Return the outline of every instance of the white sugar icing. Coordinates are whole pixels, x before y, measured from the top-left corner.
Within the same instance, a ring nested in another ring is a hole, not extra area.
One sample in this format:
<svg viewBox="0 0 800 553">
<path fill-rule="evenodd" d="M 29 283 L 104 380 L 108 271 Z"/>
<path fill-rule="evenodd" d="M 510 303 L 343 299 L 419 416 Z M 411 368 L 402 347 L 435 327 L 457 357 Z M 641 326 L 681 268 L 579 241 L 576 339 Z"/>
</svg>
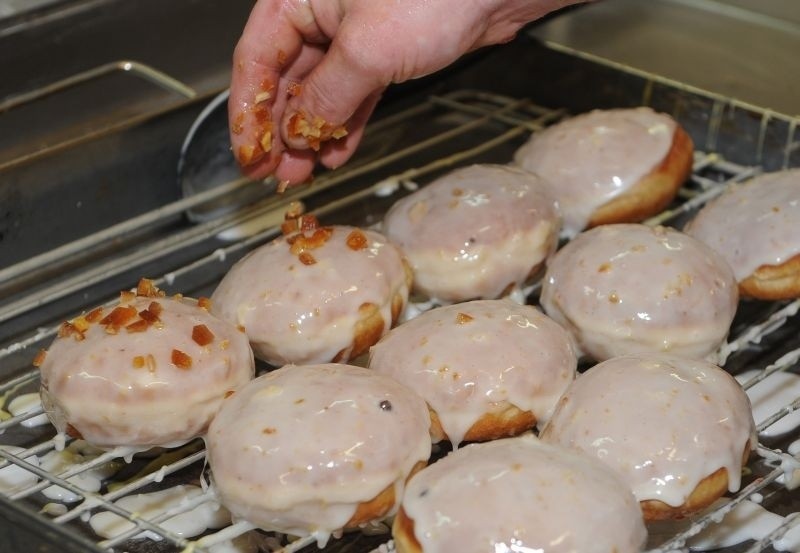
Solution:
<svg viewBox="0 0 800 553">
<path fill-rule="evenodd" d="M 92 461 L 104 453 L 104 451 L 92 446 L 83 440 L 75 440 L 61 450 L 52 450 L 41 456 L 39 463 L 42 469 L 52 474 L 60 474 L 78 465 Z M 108 462 L 94 467 L 67 478 L 67 481 L 83 490 L 90 492 L 96 492 L 101 489 L 103 481 L 111 477 L 119 470 L 120 464 L 116 462 Z M 42 494 L 47 498 L 66 503 L 73 503 L 82 499 L 82 496 L 54 484 L 42 490 Z"/>
<path fill-rule="evenodd" d="M 534 134 L 515 154 L 514 159 L 518 165 L 541 176 L 546 184 L 551 195 L 558 201 L 564 220 L 564 232 L 571 237 L 585 228 L 595 210 L 629 189 L 660 165 L 671 148 L 676 128 L 676 122 L 667 115 L 657 113 L 648 107 L 630 109 L 597 110 L 573 117 Z"/>
<path fill-rule="evenodd" d="M 141 332 L 128 332 L 124 327 L 111 335 L 100 322 L 91 323 L 80 341 L 73 334 L 55 338 L 41 367 L 43 406 L 59 432 L 67 432 L 69 424 L 91 444 L 104 447 L 117 445 L 146 446 L 164 445 L 195 437 L 203 433 L 222 402 L 224 394 L 251 379 L 254 374 L 254 360 L 245 335 L 230 324 L 213 316 L 195 302 L 187 299 L 137 297 L 125 306 L 132 307 L 138 312 L 148 309 L 153 301 L 161 305 L 160 322 Z M 194 326 L 204 325 L 213 335 L 213 342 L 202 346 L 193 339 Z M 191 368 L 182 368 L 173 364 L 173 350 L 179 350 L 191 358 Z M 139 367 L 136 358 L 142 358 L 145 364 Z"/>
<path fill-rule="evenodd" d="M 414 534 L 424 553 L 540 552 L 625 553 L 640 551 L 646 536 L 638 504 L 620 479 L 599 462 L 559 447 L 541 443 L 531 436 L 527 436 L 465 446 L 416 474 L 409 482 L 403 502 L 403 510 L 414 523 Z"/>
<path fill-rule="evenodd" d="M 622 476 L 640 501 L 658 500 L 672 506 L 681 506 L 701 480 L 723 467 L 727 470 L 729 491 L 737 491 L 740 485 L 742 458 L 746 446 L 755 447 L 755 428 L 748 398 L 734 378 L 717 366 L 707 362 L 662 354 L 644 354 L 615 358 L 596 365 L 578 377 L 563 396 L 541 436 L 543 441 L 570 447 L 600 459 Z"/>
<path fill-rule="evenodd" d="M 738 281 L 744 280 L 762 265 L 780 265 L 800 253 L 800 238 L 797 230 L 800 226 L 800 169 L 764 174 L 741 184 L 734 184 L 725 192 L 703 208 L 687 227 L 686 232 L 718 251 L 730 264 Z"/>
<path fill-rule="evenodd" d="M 357 229 L 344 226 L 333 226 L 326 242 L 308 251 L 315 262 L 307 265 L 300 261 L 298 253 L 292 253 L 290 242 L 296 235 L 280 237 L 250 253 L 236 264 L 222 280 L 212 297 L 212 311 L 224 319 L 244 327 L 257 357 L 275 365 L 290 363 L 321 363 L 333 361 L 339 352 L 351 349 L 357 323 L 362 318 L 359 309 L 365 303 L 375 304 L 383 320 L 382 334 L 388 331 L 392 323 L 391 305 L 397 294 L 405 305 L 409 294 L 401 253 L 380 234 L 369 230 L 360 230 L 367 241 L 362 249 L 354 249 L 348 245 L 348 237 Z M 306 231 L 304 235 L 311 237 L 315 231 Z"/>
<path fill-rule="evenodd" d="M 728 265 L 719 255 L 695 239 L 671 228 L 621 224 L 602 226 L 583 233 L 562 248 L 549 262 L 542 289 L 541 302 L 547 314 L 570 330 L 582 352 L 600 361 L 619 355 L 652 351 L 660 351 L 701 358 L 711 353 L 724 341 L 736 311 L 738 300 L 738 286 Z"/>
<path fill-rule="evenodd" d="M 500 402 L 508 402 L 523 411 L 531 411 L 541 424 L 549 417 L 558 399 L 575 376 L 576 360 L 568 335 L 564 329 L 533 307 L 521 305 L 505 300 L 479 300 L 430 310 L 394 329 L 371 349 L 369 365 L 373 370 L 389 375 L 419 393 L 436 413 L 446 434 L 456 447 L 470 427 Z"/>
<path fill-rule="evenodd" d="M 157 524 L 162 528 L 182 537 L 193 537 L 201 534 L 210 528 L 220 528 L 230 523 L 230 514 L 212 499 L 205 500 L 203 491 L 199 487 L 191 485 L 180 485 L 155 492 L 130 495 L 116 501 L 117 505 L 143 519 L 149 520 L 164 513 L 173 512 L 177 513 Z M 89 523 L 95 533 L 104 538 L 113 538 L 135 528 L 135 524 L 110 511 L 104 511 L 91 516 Z M 158 541 L 162 537 L 152 532 L 146 531 L 136 535 L 131 539 L 142 539 L 147 538 Z"/>
<path fill-rule="evenodd" d="M 38 482 L 38 476 L 15 464 L 11 463 L 9 465 L 0 469 L 0 493 L 11 495 L 16 491 L 30 487 Z M 0 445 L 1 449 L 17 456 L 24 451 L 24 448 L 7 445 Z M 34 455 L 23 459 L 23 460 L 35 466 L 39 466 L 38 458 Z"/>
<path fill-rule="evenodd" d="M 780 371 L 771 375 L 746 390 L 751 402 L 754 418 L 757 424 L 789 405 L 800 396 L 800 377 L 796 374 Z M 762 436 L 769 437 L 780 436 L 792 431 L 800 425 L 800 409 L 788 414 L 760 432 Z M 737 380 L 743 384 L 761 372 L 760 370 L 748 370 L 736 376 Z"/>
<path fill-rule="evenodd" d="M 408 389 L 390 378 L 366 369 L 344 365 L 328 364 L 307 366 L 287 366 L 259 377 L 240 389 L 227 400 L 212 424 L 207 438 L 208 454 L 214 482 L 222 501 L 235 516 L 262 528 L 301 536 L 316 535 L 323 544 L 330 534 L 340 529 L 351 519 L 360 503 L 371 500 L 388 487 L 395 486 L 395 499 L 399 502 L 406 478 L 417 463 L 427 461 L 431 448 L 429 433 L 430 418 L 424 401 Z"/>
<path fill-rule="evenodd" d="M 414 271 L 414 289 L 419 293 L 446 303 L 482 298 L 491 299 L 500 297 L 508 288 L 521 286 L 531 274 L 555 249 L 560 220 L 554 201 L 546 194 L 540 178 L 515 168 L 496 165 L 474 165 L 453 171 L 412 194 L 396 202 L 384 218 L 384 229 L 388 237 L 403 249 Z"/>
</svg>

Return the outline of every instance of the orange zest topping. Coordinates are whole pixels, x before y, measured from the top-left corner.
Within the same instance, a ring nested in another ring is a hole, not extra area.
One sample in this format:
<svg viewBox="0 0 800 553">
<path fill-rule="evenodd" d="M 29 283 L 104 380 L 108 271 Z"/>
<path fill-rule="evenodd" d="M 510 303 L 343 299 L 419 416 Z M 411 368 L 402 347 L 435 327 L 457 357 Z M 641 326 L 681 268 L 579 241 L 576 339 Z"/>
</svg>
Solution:
<svg viewBox="0 0 800 553">
<path fill-rule="evenodd" d="M 192 334 L 192 338 L 194 342 L 201 346 L 205 346 L 213 342 L 214 338 L 215 338 L 214 334 L 210 331 L 206 325 L 201 324 L 193 327 Z"/>
<path fill-rule="evenodd" d="M 151 325 L 159 321 L 158 315 L 152 312 L 148 309 L 139 312 L 139 317 L 149 325 Z"/>
<path fill-rule="evenodd" d="M 148 307 L 148 311 L 155 315 L 155 316 L 159 316 L 163 310 L 162 306 L 159 302 L 155 301 L 152 301 Z"/>
<path fill-rule="evenodd" d="M 98 307 L 86 314 L 85 318 L 88 322 L 93 323 L 98 322 L 102 318 L 103 314 L 103 307 Z"/>
<path fill-rule="evenodd" d="M 239 112 L 232 122 L 230 129 L 233 134 L 238 135 L 242 133 L 243 129 L 244 113 Z"/>
<path fill-rule="evenodd" d="M 277 59 L 279 66 L 283 66 L 286 62 L 288 58 L 286 52 L 280 49 L 278 50 Z"/>
<path fill-rule="evenodd" d="M 126 325 L 132 319 L 137 316 L 137 310 L 132 306 L 118 306 L 112 310 L 109 314 L 100 321 L 100 325 L 119 327 Z"/>
<path fill-rule="evenodd" d="M 205 297 L 200 297 L 197 302 L 198 306 L 199 307 L 207 311 L 209 311 L 211 307 L 211 301 L 209 298 Z"/>
<path fill-rule="evenodd" d="M 258 125 L 265 128 L 271 129 L 271 115 L 270 111 L 266 106 L 257 105 L 251 110 Z"/>
<path fill-rule="evenodd" d="M 155 285 L 151 279 L 142 278 L 137 285 L 137 289 L 136 292 L 137 296 L 148 297 L 154 298 L 157 297 L 162 297 L 166 294 L 159 289 Z"/>
<path fill-rule="evenodd" d="M 244 333 L 246 332 L 246 330 L 244 326 L 240 324 L 236 327 L 239 332 Z"/>
<path fill-rule="evenodd" d="M 36 356 L 34 358 L 32 362 L 33 366 L 38 368 L 39 367 L 44 363 L 47 353 L 48 352 L 44 349 L 40 349 Z"/>
<path fill-rule="evenodd" d="M 239 164 L 245 166 L 253 164 L 263 158 L 264 152 L 260 144 L 256 143 L 255 145 L 242 145 L 238 148 L 236 157 Z"/>
<path fill-rule="evenodd" d="M 121 291 L 120 294 L 120 303 L 124 304 L 129 303 L 134 300 L 136 296 L 134 292 L 128 291 Z"/>
<path fill-rule="evenodd" d="M 79 316 L 71 321 L 74 326 L 79 332 L 83 334 L 89 328 L 90 324 L 87 319 L 83 316 Z"/>
<path fill-rule="evenodd" d="M 361 230 L 355 229 L 349 233 L 346 239 L 346 243 L 349 248 L 356 251 L 361 250 L 366 248 L 368 244 L 367 238 Z"/>
<path fill-rule="evenodd" d="M 236 391 L 230 390 L 224 394 L 224 398 L 226 399 L 234 395 Z"/>
<path fill-rule="evenodd" d="M 85 337 L 82 331 L 81 331 L 71 322 L 64 322 L 59 328 L 58 337 L 63 338 L 71 336 L 77 341 L 82 341 Z"/>
<path fill-rule="evenodd" d="M 298 111 L 289 118 L 287 129 L 289 136 L 293 138 L 305 138 L 310 148 L 316 151 L 320 148 L 321 142 L 332 139 L 340 139 L 349 133 L 343 125 L 335 127 L 320 117 L 314 117 L 310 122 L 303 111 Z"/>
<path fill-rule="evenodd" d="M 262 135 L 259 142 L 261 147 L 265 153 L 271 151 L 272 147 L 272 133 L 271 129 L 266 129 Z"/>
<path fill-rule="evenodd" d="M 147 320 L 141 319 L 130 324 L 125 327 L 128 333 L 132 333 L 143 332 L 147 330 L 150 324 Z"/>
<path fill-rule="evenodd" d="M 301 234 L 291 237 L 290 244 L 290 250 L 292 254 L 298 254 L 307 250 L 311 250 L 319 248 L 325 244 L 329 240 L 333 233 L 333 229 L 330 227 L 322 227 L 314 230 L 313 234 L 310 236 L 306 236 L 305 234 Z"/>
<path fill-rule="evenodd" d="M 309 253 L 304 251 L 300 253 L 298 257 L 301 262 L 305 265 L 312 265 L 316 263 L 316 259 Z"/>
<path fill-rule="evenodd" d="M 290 82 L 287 88 L 287 93 L 291 96 L 295 97 L 300 95 L 302 91 L 302 84 L 295 82 Z"/>
<path fill-rule="evenodd" d="M 172 364 L 181 369 L 190 369 L 192 365 L 192 358 L 187 354 L 177 349 L 173 349 L 171 355 L 171 360 Z"/>
<path fill-rule="evenodd" d="M 285 220 L 293 219 L 297 218 L 305 212 L 305 207 L 303 203 L 296 201 L 292 201 L 289 205 L 284 215 Z"/>
<path fill-rule="evenodd" d="M 276 429 L 272 427 L 265 427 L 262 431 L 262 433 L 267 435 L 276 433 Z"/>
<path fill-rule="evenodd" d="M 474 317 L 471 316 L 467 314 L 459 312 L 456 317 L 456 323 L 460 325 L 468 323 L 474 320 Z"/>
<path fill-rule="evenodd" d="M 132 361 L 132 364 L 134 368 L 139 369 L 144 367 L 145 365 L 145 360 L 144 356 L 135 356 Z"/>
</svg>

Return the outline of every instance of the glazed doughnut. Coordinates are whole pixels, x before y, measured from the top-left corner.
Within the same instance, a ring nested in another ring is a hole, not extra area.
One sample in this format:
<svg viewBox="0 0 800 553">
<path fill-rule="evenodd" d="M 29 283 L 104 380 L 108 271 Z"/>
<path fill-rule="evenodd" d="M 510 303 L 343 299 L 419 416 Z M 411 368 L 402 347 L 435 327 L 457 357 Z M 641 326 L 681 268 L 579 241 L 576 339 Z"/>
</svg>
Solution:
<svg viewBox="0 0 800 553">
<path fill-rule="evenodd" d="M 670 116 L 645 107 L 630 109 L 596 110 L 573 117 L 535 134 L 515 153 L 514 160 L 518 165 L 541 176 L 553 198 L 558 200 L 564 220 L 564 233 L 571 237 L 585 228 L 603 224 L 641 221 L 665 208 L 691 173 L 693 153 L 692 139 Z"/>
<path fill-rule="evenodd" d="M 215 486 L 224 504 L 236 518 L 245 520 L 264 529 L 300 536 L 315 535 L 322 546 L 331 533 L 393 514 L 401 497 L 407 477 L 427 462 L 431 449 L 428 412 L 423 400 L 396 381 L 367 369 L 335 364 L 305 366 L 286 366 L 255 379 L 227 399 L 211 426 L 207 438 L 208 456 Z"/>
<path fill-rule="evenodd" d="M 800 297 L 800 237 L 797 230 L 800 226 L 800 169 L 760 175 L 741 185 L 734 184 L 720 196 L 705 206 L 687 227 L 686 232 L 718 251 L 730 264 L 739 283 L 740 293 L 744 296 L 768 300 L 776 300 Z"/>
<path fill-rule="evenodd" d="M 208 299 L 197 301 L 179 297 L 165 298 L 149 281 L 142 280 L 136 293 L 122 292 L 119 304 L 112 309 L 97 308 L 62 325 L 58 335 L 47 352 L 38 355 L 35 364 L 40 366 L 42 403 L 48 416 L 58 431 L 83 439 L 95 446 L 167 446 L 186 441 L 204 433 L 227 393 L 254 377 L 254 360 L 246 336 L 232 325 L 208 313 Z"/>
<path fill-rule="evenodd" d="M 539 270 L 546 258 L 555 250 L 560 221 L 555 204 L 543 191 L 541 179 L 518 169 L 499 165 L 474 165 L 453 171 L 395 203 L 384 218 L 384 229 L 388 237 L 402 248 L 414 271 L 414 292 L 442 303 L 450 303 L 474 299 L 495 299 L 521 285 Z"/>
<path fill-rule="evenodd" d="M 641 551 L 646 533 L 637 502 L 622 480 L 600 462 L 560 447 L 542 443 L 531 435 L 480 444 L 472 444 L 458 450 L 419 472 L 409 481 L 400 511 L 393 524 L 393 535 L 398 553 L 470 553 L 530 551 L 549 553 L 631 553 Z"/>
<path fill-rule="evenodd" d="M 407 301 L 411 275 L 399 250 L 378 233 L 346 226 L 329 226 L 297 232 L 276 239 L 250 253 L 230 269 L 212 296 L 213 312 L 222 318 L 244 327 L 257 357 L 276 366 L 288 363 L 307 364 L 350 360 L 367 351 L 398 319 Z"/>
<path fill-rule="evenodd" d="M 552 412 L 558 399 L 574 378 L 577 362 L 568 333 L 556 323 L 531 306 L 517 304 L 508 299 L 498 300 L 480 300 L 433 309 L 393 329 L 370 350 L 369 367 L 394 378 L 414 390 L 426 400 L 431 410 L 433 441 L 448 439 L 456 448 L 463 441 L 483 441 L 519 434 L 546 420 Z"/>
<path fill-rule="evenodd" d="M 735 379 L 716 365 L 703 361 L 662 354 L 643 354 L 615 358 L 596 365 L 578 377 L 561 399 L 555 412 L 540 435 L 543 441 L 573 448 L 603 461 L 624 478 L 641 504 L 646 520 L 681 518 L 709 505 L 727 491 L 739 490 L 742 467 L 756 441 L 755 426 L 748 397 Z"/>
<path fill-rule="evenodd" d="M 699 241 L 674 229 L 631 224 L 603 225 L 583 233 L 567 244 L 551 259 L 544 279 L 541 302 L 547 314 L 570 331 L 582 353 L 599 361 L 626 354 L 660 351 L 701 358 L 713 352 L 725 339 L 736 311 L 738 299 L 737 285 L 730 268 L 721 256 Z"/>
</svg>

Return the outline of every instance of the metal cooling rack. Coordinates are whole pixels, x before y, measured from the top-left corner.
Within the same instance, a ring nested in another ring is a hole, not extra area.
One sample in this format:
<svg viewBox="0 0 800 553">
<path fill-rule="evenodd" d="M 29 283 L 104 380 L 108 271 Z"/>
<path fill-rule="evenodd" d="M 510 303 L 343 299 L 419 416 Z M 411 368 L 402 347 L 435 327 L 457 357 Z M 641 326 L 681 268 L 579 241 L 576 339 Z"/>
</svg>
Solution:
<svg viewBox="0 0 800 553">
<path fill-rule="evenodd" d="M 385 209 L 401 196 L 451 168 L 473 162 L 506 162 L 527 136 L 564 116 L 566 112 L 538 106 L 530 101 L 474 91 L 461 91 L 444 96 L 434 96 L 370 126 L 363 149 L 369 153 L 339 170 L 320 175 L 312 185 L 215 219 L 152 239 L 133 252 L 83 268 L 72 276 L 17 296 L 0 307 L 0 323 L 12 323 L 19 317 L 47 307 L 70 294 L 79 293 L 113 278 L 129 274 L 133 285 L 143 267 L 159 263 L 174 251 L 203 246 L 195 259 L 154 279 L 158 286 L 188 293 L 200 286 L 212 286 L 234 260 L 277 235 L 285 208 L 292 201 L 303 201 L 324 222 L 370 225 L 378 222 Z M 0 469 L 12 463 L 42 478 L 38 484 L 16 491 L 8 498 L 15 504 L 38 510 L 44 506 L 40 490 L 57 484 L 82 498 L 53 517 L 40 511 L 36 516 L 44 527 L 60 526 L 93 542 L 97 550 L 151 551 L 152 541 L 130 539 L 145 530 L 161 537 L 157 551 L 206 551 L 212 546 L 251 528 L 244 523 L 205 533 L 201 538 L 184 538 L 162 527 L 163 520 L 213 499 L 211 493 L 147 520 L 116 505 L 115 500 L 135 492 L 203 480 L 205 453 L 199 440 L 183 447 L 176 458 L 115 488 L 105 485 L 95 494 L 67 480 L 128 453 L 119 448 L 82 463 L 72 465 L 55 475 L 24 460 L 33 455 L 42 455 L 72 441 L 47 430 L 23 428 L 22 423 L 42 413 L 38 410 L 2 420 L 0 430 L 25 449 L 16 455 L 0 449 Z M 727 367 L 761 368 L 760 374 L 743 385 L 747 388 L 778 371 L 797 370 L 800 353 L 800 343 L 786 342 L 786 330 L 799 325 L 800 300 L 788 303 L 750 305 L 734 324 L 731 342 L 720 349 L 719 360 Z M 240 180 L 202 194 L 173 203 L 0 271 L 0 280 L 18 278 L 69 257 L 77 251 L 119 241 L 143 227 L 156 226 L 176 214 L 253 183 Z M 733 183 L 760 173 L 760 167 L 736 164 L 715 153 L 696 153 L 691 181 L 681 190 L 678 202 L 646 223 L 682 226 L 689 214 Z M 754 475 L 730 503 L 696 520 L 689 529 L 662 544 L 652 552 L 684 551 L 686 541 L 754 494 L 782 493 L 776 482 L 788 467 L 800 466 L 800 460 L 781 452 L 774 444 L 760 443 L 749 466 Z M 0 348 L 0 375 L 10 375 L 0 382 L 0 392 L 6 399 L 38 387 L 38 371 L 20 365 L 18 359 L 30 360 L 57 333 L 57 324 L 32 330 Z M 117 537 L 100 541 L 85 525 L 86 514 L 109 511 L 130 520 L 136 527 Z M 333 552 L 349 544 L 350 551 L 393 550 L 388 534 L 368 537 L 349 534 L 327 546 Z M 777 538 L 800 521 L 800 516 L 790 516 L 781 527 L 746 551 L 768 551 Z M 800 406 L 800 397 L 759 424 L 761 430 Z M 715 110 L 708 119 L 708 137 L 717 132 L 723 111 Z M 299 540 L 279 550 L 288 553 L 310 546 L 312 540 Z M 218 241 L 220 233 L 237 229 L 243 235 L 234 242 Z M 528 300 L 536 302 L 536 289 Z M 791 439 L 800 437 L 797 429 Z"/>
</svg>

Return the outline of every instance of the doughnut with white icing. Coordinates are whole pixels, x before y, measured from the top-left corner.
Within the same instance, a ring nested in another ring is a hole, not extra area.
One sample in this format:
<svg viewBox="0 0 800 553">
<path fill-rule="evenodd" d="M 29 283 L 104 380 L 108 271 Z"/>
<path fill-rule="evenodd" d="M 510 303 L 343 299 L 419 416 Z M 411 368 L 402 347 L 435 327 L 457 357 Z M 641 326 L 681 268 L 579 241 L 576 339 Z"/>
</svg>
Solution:
<svg viewBox="0 0 800 553">
<path fill-rule="evenodd" d="M 411 275 L 399 250 L 378 233 L 347 226 L 327 226 L 293 233 L 276 239 L 250 253 L 230 269 L 212 296 L 213 313 L 244 328 L 257 357 L 277 366 L 287 363 L 345 362 L 367 351 L 398 319 L 407 301 Z"/>
<path fill-rule="evenodd" d="M 564 448 L 542 443 L 530 435 L 465 446 L 419 472 L 409 481 L 400 511 L 393 526 L 393 535 L 398 553 L 471 553 L 533 551 L 547 553 L 632 553 L 640 551 L 647 536 L 637 501 L 621 479 L 599 461 Z"/>
<path fill-rule="evenodd" d="M 578 377 L 561 399 L 555 412 L 540 435 L 543 441 L 573 448 L 604 462 L 624 478 L 641 504 L 646 519 L 680 518 L 706 507 L 727 491 L 739 490 L 742 465 L 756 442 L 755 427 L 748 397 L 735 379 L 722 369 L 708 362 L 662 354 L 644 354 L 615 358 L 596 365 Z"/>
<path fill-rule="evenodd" d="M 637 222 L 659 212 L 668 205 L 691 172 L 693 145 L 690 137 L 670 116 L 645 107 L 629 109 L 596 110 L 573 117 L 534 134 L 515 154 L 516 164 L 541 176 L 559 205 L 564 219 L 564 233 L 572 237 L 585 228 L 610 223 Z"/>
<path fill-rule="evenodd" d="M 363 368 L 333 364 L 302 366 L 286 366 L 255 379 L 227 399 L 211 426 L 207 438 L 208 456 L 214 483 L 223 503 L 236 518 L 245 520 L 261 528 L 299 536 L 314 535 L 322 545 L 331 533 L 391 515 L 399 503 L 407 477 L 427 462 L 431 449 L 429 434 L 430 420 L 425 402 L 410 390 L 388 377 Z"/>
<path fill-rule="evenodd" d="M 84 439 L 95 446 L 166 446 L 191 439 L 204 433 L 227 393 L 254 378 L 254 360 L 246 336 L 232 325 L 208 313 L 208 300 L 197 301 L 178 297 L 163 297 L 148 281 L 142 280 L 137 293 L 123 292 L 119 304 L 113 308 L 97 308 L 62 325 L 58 335 L 47 352 L 37 357 L 36 364 L 40 366 L 42 403 L 50 419 L 59 431 Z"/>
<path fill-rule="evenodd" d="M 456 448 L 463 441 L 484 441 L 518 434 L 548 419 L 559 398 L 574 378 L 577 363 L 568 332 L 532 306 L 520 305 L 508 299 L 498 300 L 479 300 L 433 309 L 393 329 L 370 350 L 369 367 L 394 378 L 414 390 L 426 400 L 431 410 L 433 441 L 449 439 Z"/>
<path fill-rule="evenodd" d="M 560 220 L 555 204 L 545 193 L 541 179 L 517 168 L 497 165 L 475 165 L 455 170 L 395 203 L 384 219 L 384 229 L 388 237 L 402 248 L 414 271 L 414 290 L 421 295 L 446 303 L 477 299 L 495 299 L 520 286 L 539 270 L 546 258 L 555 250 Z"/>
<path fill-rule="evenodd" d="M 699 241 L 674 229 L 631 224 L 617 224 L 598 227 L 582 233 L 566 245 L 551 259 L 544 279 L 541 302 L 547 314 L 570 331 L 582 353 L 598 361 L 625 354 L 660 351 L 701 358 L 711 353 L 725 340 L 737 308 L 738 288 L 730 268 L 721 256 Z"/>
<path fill-rule="evenodd" d="M 702 209 L 687 227 L 686 232 L 718 251 L 730 264 L 739 283 L 740 293 L 744 296 L 769 300 L 776 300 L 800 297 L 800 182 L 800 169 L 761 175 L 742 184 L 734 184 L 725 192 Z"/>
</svg>

